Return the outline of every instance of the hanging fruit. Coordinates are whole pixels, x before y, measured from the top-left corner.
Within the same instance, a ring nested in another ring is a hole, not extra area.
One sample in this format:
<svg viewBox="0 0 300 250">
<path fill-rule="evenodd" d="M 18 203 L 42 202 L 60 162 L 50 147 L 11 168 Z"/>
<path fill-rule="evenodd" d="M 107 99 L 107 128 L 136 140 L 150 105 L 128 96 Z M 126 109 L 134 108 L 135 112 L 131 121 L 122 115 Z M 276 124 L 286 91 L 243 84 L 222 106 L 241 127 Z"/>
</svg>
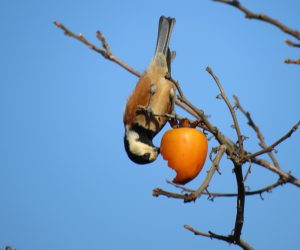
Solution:
<svg viewBox="0 0 300 250">
<path fill-rule="evenodd" d="M 161 154 L 164 159 L 168 161 L 168 166 L 176 171 L 176 176 L 173 180 L 174 183 L 179 184 L 185 184 L 194 179 L 198 175 L 202 168 L 205 162 L 207 154 L 208 146 L 207 140 L 205 134 L 195 128 L 187 127 L 179 127 L 167 131 L 163 136 L 161 141 L 160 150 Z"/>
</svg>

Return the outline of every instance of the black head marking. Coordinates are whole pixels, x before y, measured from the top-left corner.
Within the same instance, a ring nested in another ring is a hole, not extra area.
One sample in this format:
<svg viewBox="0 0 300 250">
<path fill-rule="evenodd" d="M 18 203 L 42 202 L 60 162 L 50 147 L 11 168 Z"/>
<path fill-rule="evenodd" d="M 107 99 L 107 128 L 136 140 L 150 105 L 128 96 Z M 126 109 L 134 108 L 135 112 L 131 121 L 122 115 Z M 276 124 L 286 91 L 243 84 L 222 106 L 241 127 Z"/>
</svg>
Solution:
<svg viewBox="0 0 300 250">
<path fill-rule="evenodd" d="M 152 137 L 153 139 L 154 134 L 151 130 L 147 130 L 140 126 L 135 124 L 131 129 L 139 135 L 139 138 L 136 140 L 150 146 L 151 147 L 159 154 L 159 148 L 155 147 L 152 142 Z M 151 154 L 148 152 L 142 155 L 137 155 L 130 151 L 130 147 L 129 142 L 125 133 L 124 139 L 124 143 L 125 149 L 129 158 L 134 162 L 138 164 L 145 164 L 153 162 L 155 159 L 155 158 L 150 160 Z"/>
</svg>

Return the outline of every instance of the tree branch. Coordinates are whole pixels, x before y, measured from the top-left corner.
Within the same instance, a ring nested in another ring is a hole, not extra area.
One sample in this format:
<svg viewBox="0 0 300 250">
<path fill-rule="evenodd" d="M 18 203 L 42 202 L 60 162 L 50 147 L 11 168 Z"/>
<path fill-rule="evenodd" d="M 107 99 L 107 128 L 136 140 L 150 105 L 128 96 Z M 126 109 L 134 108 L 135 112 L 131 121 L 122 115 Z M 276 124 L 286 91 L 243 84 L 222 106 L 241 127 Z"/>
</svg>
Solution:
<svg viewBox="0 0 300 250">
<path fill-rule="evenodd" d="M 156 197 L 160 196 L 161 195 L 168 197 L 170 197 L 184 200 L 184 202 L 189 202 L 194 201 L 198 198 L 199 198 L 202 193 L 208 186 L 211 180 L 213 175 L 217 169 L 220 161 L 223 155 L 226 150 L 226 146 L 222 145 L 219 147 L 219 151 L 218 153 L 213 161 L 212 165 L 200 187 L 196 190 L 192 192 L 183 194 L 178 194 L 165 191 L 159 188 L 154 189 L 152 195 Z"/>
<path fill-rule="evenodd" d="M 297 179 L 289 173 L 287 173 L 279 169 L 269 162 L 263 159 L 258 158 L 254 158 L 250 160 L 252 161 L 251 162 L 261 166 L 279 175 L 280 178 L 283 179 L 284 182 L 287 182 L 292 184 L 298 187 L 300 187 L 300 180 L 298 179 Z"/>
<path fill-rule="evenodd" d="M 286 59 L 284 62 L 287 64 L 296 64 L 300 65 L 300 59 Z"/>
<path fill-rule="evenodd" d="M 234 125 L 235 131 L 236 129 L 239 145 L 239 151 L 240 155 L 242 155 L 244 151 L 243 148 L 243 140 L 239 125 L 238 126 L 238 121 L 234 110 L 230 102 L 225 93 L 225 92 L 220 83 L 219 80 L 210 67 L 207 67 L 206 70 L 213 78 L 217 85 L 221 93 L 221 95 L 227 106 L 230 112 L 233 119 Z"/>
<path fill-rule="evenodd" d="M 168 192 L 164 191 L 160 189 L 156 194 L 155 196 L 163 195 L 169 198 L 176 198 L 183 199 L 184 197 L 185 196 L 190 194 L 188 193 L 192 193 L 196 191 L 174 183 L 169 181 L 166 181 L 170 184 L 177 188 L 182 190 L 183 191 L 187 193 L 183 194 L 180 194 Z M 272 184 L 262 188 L 252 191 L 246 191 L 245 194 L 247 196 L 258 195 L 262 197 L 262 194 L 266 192 L 270 192 L 274 189 L 287 183 L 287 182 L 280 178 L 276 181 L 276 182 Z M 205 190 L 204 189 L 200 195 L 204 195 L 208 196 L 208 199 L 213 200 L 216 198 L 221 197 L 228 197 L 228 198 L 232 197 L 236 197 L 239 195 L 236 193 L 229 193 L 209 192 Z"/>
<path fill-rule="evenodd" d="M 278 28 L 285 33 L 286 33 L 292 36 L 298 40 L 300 40 L 300 33 L 296 30 L 290 28 L 277 20 L 270 17 L 262 13 L 256 14 L 251 11 L 242 5 L 241 5 L 239 1 L 235 0 L 211 0 L 213 1 L 222 3 L 227 4 L 236 8 L 244 13 L 246 18 L 253 19 L 254 19 L 268 23 Z M 300 59 L 286 59 L 284 62 L 287 64 L 295 64 L 300 65 Z M 294 43 L 287 39 L 285 41 L 289 46 L 296 47 L 300 47 L 300 44 L 298 44 Z"/>
<path fill-rule="evenodd" d="M 300 44 L 298 42 L 298 44 L 291 41 L 292 40 L 286 39 L 285 41 L 287 45 L 292 46 L 290 47 L 295 47 L 300 48 Z"/>
<path fill-rule="evenodd" d="M 253 12 L 241 5 L 239 1 L 235 0 L 213 0 L 213 1 L 222 3 L 227 4 L 234 7 L 238 9 L 244 13 L 246 18 L 259 20 L 273 25 L 277 27 L 282 31 L 294 37 L 299 40 L 300 40 L 300 33 L 296 30 L 294 30 L 290 28 L 278 21 L 262 13 L 258 14 L 253 13 Z"/>
<path fill-rule="evenodd" d="M 257 152 L 247 155 L 245 160 L 252 159 L 258 156 L 272 151 L 275 147 L 288 138 L 297 130 L 300 124 L 300 121 L 292 127 L 285 135 L 269 146 L 264 148 L 261 150 Z"/>
<path fill-rule="evenodd" d="M 248 125 L 253 128 L 260 142 L 259 144 L 263 149 L 267 148 L 267 144 L 266 143 L 264 137 L 259 128 L 255 123 L 252 118 L 249 112 L 246 111 L 241 105 L 239 100 L 237 96 L 234 95 L 235 103 L 235 107 L 241 111 L 246 117 L 248 120 Z M 274 165 L 278 168 L 279 168 L 279 164 L 277 160 L 272 152 L 268 152 L 268 154 L 272 161 Z"/>
<path fill-rule="evenodd" d="M 101 49 L 91 43 L 81 34 L 78 35 L 73 33 L 73 32 L 68 29 L 58 21 L 54 21 L 54 24 L 59 28 L 64 31 L 64 34 L 73 38 L 83 43 L 91 49 L 100 54 L 106 59 L 107 59 L 116 63 L 131 73 L 139 77 L 141 76 L 141 73 L 140 73 L 128 65 L 112 54 L 106 40 L 100 31 L 97 31 L 96 35 L 99 40 L 101 41 L 103 49 Z"/>
<path fill-rule="evenodd" d="M 245 190 L 243 177 L 242 166 L 241 164 L 235 163 L 234 166 L 234 173 L 235 173 L 238 190 L 237 203 L 237 208 L 235 225 L 234 230 L 234 241 L 239 243 L 244 221 L 244 217 L 245 197 Z"/>
<path fill-rule="evenodd" d="M 207 233 L 202 232 L 195 229 L 188 225 L 184 225 L 184 228 L 190 231 L 196 235 L 203 236 L 212 239 L 216 239 L 224 241 L 229 243 L 237 245 L 246 250 L 253 250 L 253 249 L 248 243 L 241 239 L 240 238 L 239 242 L 235 242 L 233 235 L 225 236 L 216 234 L 210 231 Z"/>
<path fill-rule="evenodd" d="M 199 198 L 202 193 L 208 186 L 215 172 L 218 168 L 219 167 L 219 163 L 223 155 L 226 150 L 226 146 L 222 145 L 219 147 L 219 151 L 218 153 L 213 161 L 212 165 L 210 169 L 207 174 L 206 178 L 205 179 L 199 188 L 193 192 L 189 195 L 185 197 L 184 202 L 189 202 L 194 201 L 198 198 Z"/>
</svg>

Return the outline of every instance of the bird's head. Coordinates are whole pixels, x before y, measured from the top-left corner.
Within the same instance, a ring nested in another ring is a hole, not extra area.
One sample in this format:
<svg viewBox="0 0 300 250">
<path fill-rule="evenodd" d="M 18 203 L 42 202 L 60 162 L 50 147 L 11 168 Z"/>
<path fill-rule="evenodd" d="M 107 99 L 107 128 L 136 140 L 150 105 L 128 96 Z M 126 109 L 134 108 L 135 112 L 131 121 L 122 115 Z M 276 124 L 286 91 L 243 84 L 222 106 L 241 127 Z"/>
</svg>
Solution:
<svg viewBox="0 0 300 250">
<path fill-rule="evenodd" d="M 127 154 L 130 159 L 134 162 L 138 164 L 145 164 L 153 162 L 157 157 L 159 153 L 159 148 L 155 147 L 152 142 L 152 138 L 151 131 L 148 131 L 138 126 L 134 126 L 136 127 L 130 128 L 126 127 L 124 139 L 124 143 Z"/>
</svg>

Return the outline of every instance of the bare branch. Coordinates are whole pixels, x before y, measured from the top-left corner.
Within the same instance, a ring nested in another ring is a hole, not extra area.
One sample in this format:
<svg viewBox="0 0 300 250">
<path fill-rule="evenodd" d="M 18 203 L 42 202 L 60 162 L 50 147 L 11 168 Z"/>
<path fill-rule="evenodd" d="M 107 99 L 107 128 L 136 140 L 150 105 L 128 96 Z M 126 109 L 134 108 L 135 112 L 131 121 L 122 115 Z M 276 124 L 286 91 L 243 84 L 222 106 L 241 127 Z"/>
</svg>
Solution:
<svg viewBox="0 0 300 250">
<path fill-rule="evenodd" d="M 179 184 L 177 184 L 171 181 L 167 180 L 166 181 L 167 183 L 185 192 L 190 192 L 188 193 L 195 192 L 195 190 L 188 188 Z"/>
<path fill-rule="evenodd" d="M 186 111 L 191 114 L 196 118 L 199 119 L 199 116 L 193 107 L 191 107 L 182 101 L 181 102 L 182 98 L 185 99 L 183 92 L 179 83 L 178 80 L 173 79 L 171 75 L 170 74 L 166 75 L 166 79 L 170 80 L 175 86 L 178 91 L 179 95 L 179 98 L 176 98 L 175 102 L 176 104 L 177 105 Z M 204 129 L 208 130 L 208 128 L 204 127 Z"/>
<path fill-rule="evenodd" d="M 241 111 L 246 117 L 248 120 L 248 125 L 253 128 L 260 142 L 259 144 L 263 149 L 267 148 L 267 144 L 266 143 L 264 137 L 259 128 L 255 123 L 252 118 L 249 112 L 246 111 L 241 105 L 239 100 L 237 96 L 234 95 L 235 103 L 235 107 Z M 279 165 L 277 160 L 272 152 L 268 152 L 268 154 L 272 161 L 274 165 L 278 168 L 279 168 Z"/>
<path fill-rule="evenodd" d="M 292 36 L 298 40 L 300 40 L 300 33 L 296 30 L 290 28 L 277 20 L 270 17 L 262 13 L 256 14 L 251 11 L 242 5 L 241 5 L 239 1 L 235 0 L 211 0 L 213 1 L 222 3 L 227 4 L 234 7 L 238 9 L 244 13 L 246 18 L 259 20 L 270 24 L 277 27 L 278 28 L 282 31 Z M 300 65 L 300 59 L 286 59 L 284 62 L 287 64 L 295 64 Z M 294 43 L 287 39 L 285 41 L 289 46 L 296 47 L 300 47 L 300 44 L 298 44 Z"/>
<path fill-rule="evenodd" d="M 166 191 L 160 188 L 157 188 L 152 191 L 152 195 L 155 197 L 162 196 L 160 195 L 165 196 L 169 198 L 182 199 L 184 200 L 189 194 L 180 194 Z"/>
<path fill-rule="evenodd" d="M 286 44 L 287 44 L 292 47 L 295 47 L 300 48 L 300 44 L 299 43 L 295 43 L 288 39 L 285 40 Z"/>
<path fill-rule="evenodd" d="M 250 160 L 248 168 L 245 175 L 243 179 L 244 184 L 245 183 L 248 177 L 251 172 L 252 165 Z"/>
<path fill-rule="evenodd" d="M 207 174 L 206 178 L 205 179 L 199 188 L 186 197 L 184 201 L 187 202 L 194 201 L 198 198 L 199 198 L 203 191 L 206 190 L 215 172 L 218 168 L 219 167 L 219 163 L 223 155 L 226 150 L 226 146 L 225 145 L 221 145 L 219 148 L 219 149 L 218 153 L 213 161 L 212 165 L 210 169 Z"/>
<path fill-rule="evenodd" d="M 91 43 L 81 34 L 78 35 L 73 33 L 73 32 L 68 29 L 58 21 L 54 21 L 54 24 L 59 28 L 64 31 L 64 34 L 73 38 L 83 43 L 91 49 L 100 54 L 106 59 L 107 59 L 116 63 L 131 73 L 139 77 L 141 76 L 141 73 L 140 73 L 128 65 L 112 54 L 104 36 L 98 30 L 97 35 L 97 37 L 101 42 L 104 49 L 101 49 Z"/>
<path fill-rule="evenodd" d="M 103 47 L 107 53 L 111 55 L 112 54 L 109 46 L 108 43 L 107 43 L 105 38 L 100 31 L 97 31 L 96 34 L 96 36 L 100 42 L 101 42 Z"/>
<path fill-rule="evenodd" d="M 300 62 L 300 59 L 286 59 L 284 62 L 287 64 L 298 64 L 299 66 Z"/>
<path fill-rule="evenodd" d="M 278 187 L 287 183 L 286 181 L 280 178 L 274 183 L 265 187 L 252 191 L 246 191 L 245 194 L 247 196 L 260 195 L 266 192 L 270 192 L 274 189 Z M 235 197 L 239 195 L 236 193 L 226 193 L 212 192 L 208 192 L 204 190 L 201 194 L 202 195 L 206 195 L 210 197 L 212 199 L 220 197 L 226 197 L 230 198 L 231 197 Z M 191 193 L 196 191 L 180 185 L 176 184 L 172 182 L 168 181 L 168 183 L 182 190 L 183 191 Z"/>
<path fill-rule="evenodd" d="M 292 127 L 285 135 L 275 142 L 269 146 L 259 151 L 252 154 L 247 155 L 246 157 L 247 161 L 249 158 L 250 160 L 256 157 L 265 153 L 270 152 L 279 144 L 291 136 L 298 128 L 300 124 L 300 121 Z"/>
<path fill-rule="evenodd" d="M 241 239 L 237 242 L 234 239 L 233 235 L 225 236 L 216 234 L 210 231 L 207 233 L 202 232 L 195 229 L 188 225 L 184 225 L 184 228 L 190 231 L 196 235 L 203 236 L 212 239 L 216 239 L 225 241 L 231 244 L 233 244 L 237 245 L 246 250 L 253 250 L 253 249 L 248 243 Z"/>
<path fill-rule="evenodd" d="M 284 32 L 294 37 L 299 40 L 300 40 L 300 33 L 296 30 L 294 30 L 290 28 L 278 21 L 262 13 L 258 14 L 256 14 L 246 8 L 242 5 L 241 5 L 239 1 L 235 0 L 213 0 L 213 1 L 227 4 L 234 7 L 238 9 L 244 13 L 246 18 L 259 20 L 273 25 L 277 27 Z"/>
<path fill-rule="evenodd" d="M 185 201 L 183 202 L 188 202 L 195 201 L 202 193 L 208 186 L 211 179 L 213 175 L 217 169 L 220 161 L 223 155 L 226 150 L 226 146 L 222 145 L 219 147 L 219 151 L 214 160 L 210 169 L 207 174 L 206 178 L 198 189 L 190 193 L 180 194 L 168 192 L 163 190 L 159 188 L 154 189 L 152 195 L 156 197 L 160 196 L 161 195 L 178 199 L 182 199 Z"/>
<path fill-rule="evenodd" d="M 179 106 L 189 107 L 185 109 L 185 110 L 195 117 L 197 120 L 202 121 L 205 126 L 205 129 L 214 135 L 216 139 L 219 143 L 221 146 L 222 144 L 226 145 L 228 155 L 233 156 L 235 151 L 236 146 L 235 145 L 231 140 L 224 135 L 222 133 L 218 128 L 211 123 L 209 121 L 203 110 L 199 109 L 195 106 L 187 99 L 184 97 L 179 96 L 176 100 L 176 104 Z"/>
<path fill-rule="evenodd" d="M 239 242 L 242 231 L 244 220 L 244 216 L 245 196 L 245 190 L 243 178 L 242 165 L 235 162 L 234 165 L 234 171 L 236 178 L 237 185 L 238 189 L 237 204 L 236 210 L 237 210 L 236 214 L 236 218 L 234 230 L 234 240 L 237 242 Z"/>
<path fill-rule="evenodd" d="M 226 104 L 229 109 L 234 122 L 234 126 L 237 133 L 238 140 L 239 144 L 240 154 L 241 156 L 243 152 L 243 140 L 241 132 L 239 127 L 237 118 L 234 110 L 230 102 L 225 93 L 225 92 L 220 83 L 219 80 L 210 67 L 207 67 L 206 70 L 213 78 L 215 81 L 221 93 L 221 95 Z"/>
<path fill-rule="evenodd" d="M 181 107 L 182 109 L 186 111 L 197 119 L 199 119 L 199 117 L 197 113 L 186 104 L 178 99 L 177 97 L 175 101 L 175 102 L 177 106 Z M 204 129 L 208 130 L 207 128 Z"/>
<path fill-rule="evenodd" d="M 298 187 L 300 187 L 300 180 L 298 179 L 297 179 L 289 173 L 287 173 L 279 169 L 269 162 L 263 159 L 258 158 L 255 158 L 251 159 L 251 162 L 261 166 L 279 175 L 280 178 L 284 180 L 284 181 L 292 184 Z"/>
</svg>

